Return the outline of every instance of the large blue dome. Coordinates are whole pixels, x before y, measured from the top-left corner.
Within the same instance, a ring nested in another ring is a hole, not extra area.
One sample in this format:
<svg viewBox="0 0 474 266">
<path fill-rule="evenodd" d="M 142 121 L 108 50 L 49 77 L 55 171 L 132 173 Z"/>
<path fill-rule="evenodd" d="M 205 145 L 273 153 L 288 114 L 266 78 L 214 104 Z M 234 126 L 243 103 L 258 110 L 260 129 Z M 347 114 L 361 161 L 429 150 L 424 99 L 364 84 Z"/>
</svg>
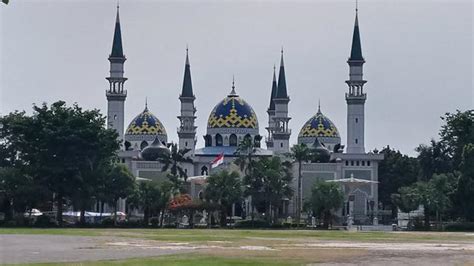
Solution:
<svg viewBox="0 0 474 266">
<path fill-rule="evenodd" d="M 258 129 L 258 122 L 257 117 L 252 107 L 241 98 L 234 92 L 230 94 L 215 106 L 210 115 L 208 121 L 207 128 L 239 128 Z"/>
</svg>

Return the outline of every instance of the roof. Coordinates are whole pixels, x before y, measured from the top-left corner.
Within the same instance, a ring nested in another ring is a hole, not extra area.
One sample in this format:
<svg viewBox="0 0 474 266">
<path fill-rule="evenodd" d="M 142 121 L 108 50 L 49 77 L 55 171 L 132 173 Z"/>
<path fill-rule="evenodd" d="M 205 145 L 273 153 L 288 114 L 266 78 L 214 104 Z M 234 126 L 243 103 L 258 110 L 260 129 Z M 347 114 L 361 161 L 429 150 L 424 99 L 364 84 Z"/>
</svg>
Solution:
<svg viewBox="0 0 474 266">
<path fill-rule="evenodd" d="M 198 149 L 196 149 L 195 154 L 197 156 L 216 156 L 223 153 L 225 155 L 223 156 L 231 157 L 235 157 L 239 156 L 235 154 L 237 147 L 235 146 L 208 146 L 210 147 L 205 147 Z M 260 148 L 256 148 L 256 151 L 255 156 L 270 156 L 274 153 L 272 151 Z"/>
</svg>

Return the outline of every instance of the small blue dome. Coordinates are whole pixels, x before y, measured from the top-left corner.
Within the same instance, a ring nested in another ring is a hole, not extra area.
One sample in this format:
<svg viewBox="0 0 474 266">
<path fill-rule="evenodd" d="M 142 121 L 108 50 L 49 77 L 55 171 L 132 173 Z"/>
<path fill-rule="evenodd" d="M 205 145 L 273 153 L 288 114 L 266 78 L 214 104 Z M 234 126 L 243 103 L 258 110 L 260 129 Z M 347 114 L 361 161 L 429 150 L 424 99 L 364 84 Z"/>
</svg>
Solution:
<svg viewBox="0 0 474 266">
<path fill-rule="evenodd" d="M 299 138 L 306 137 L 319 137 L 336 138 L 340 138 L 339 133 L 336 127 L 332 121 L 324 115 L 322 113 L 319 109 L 317 114 L 312 117 L 305 123 L 300 132 L 298 136 Z"/>
<path fill-rule="evenodd" d="M 132 121 L 128 127 L 126 131 L 126 135 L 162 135 L 166 136 L 167 135 L 166 131 L 164 127 L 157 117 L 150 112 L 146 106 L 144 111 L 135 117 Z"/>
<path fill-rule="evenodd" d="M 234 92 L 233 92 L 215 106 L 210 115 L 208 121 L 208 128 L 239 128 L 258 129 L 258 122 L 257 117 L 252 107 L 248 104 Z"/>
</svg>

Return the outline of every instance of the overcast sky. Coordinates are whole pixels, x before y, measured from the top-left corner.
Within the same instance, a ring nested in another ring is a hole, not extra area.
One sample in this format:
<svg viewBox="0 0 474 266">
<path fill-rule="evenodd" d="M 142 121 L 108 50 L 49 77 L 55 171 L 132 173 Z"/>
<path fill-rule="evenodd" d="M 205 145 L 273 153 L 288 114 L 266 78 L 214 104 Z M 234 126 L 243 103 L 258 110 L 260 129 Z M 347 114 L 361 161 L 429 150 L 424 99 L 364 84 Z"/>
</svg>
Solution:
<svg viewBox="0 0 474 266">
<path fill-rule="evenodd" d="M 269 102 L 273 65 L 279 63 L 280 49 L 284 46 L 287 84 L 291 100 L 289 108 L 292 132 L 291 143 L 296 143 L 297 135 L 304 122 L 316 113 L 319 98 L 322 111 L 337 125 L 344 144 L 346 139 L 346 104 L 344 95 L 347 90 L 348 68 L 346 61 L 349 55 L 355 14 L 355 1 L 153 1 L 120 0 L 120 12 L 124 51 L 128 59 L 125 64 L 126 88 L 128 92 L 126 103 L 126 125 L 143 110 L 146 96 L 149 108 L 165 125 L 170 140 L 177 141 L 179 105 L 178 97 L 182 84 L 186 44 L 189 45 L 192 76 L 197 109 L 198 147 L 202 146 L 208 116 L 214 105 L 229 93 L 233 74 L 235 75 L 237 92 L 252 105 L 258 116 L 261 135 L 266 135 L 267 116 L 266 111 Z M 366 60 L 364 72 L 366 80 L 366 149 L 380 148 L 388 144 L 413 156 L 415 146 L 436 137 L 442 122 L 440 118 L 445 112 L 472 109 L 474 105 L 473 80 L 473 5 L 471 1 L 417 1 L 359 0 L 359 17 L 363 54 Z M 6 114 L 16 109 L 31 111 L 32 103 L 53 102 L 61 99 L 71 103 L 76 102 L 86 108 L 100 108 L 106 114 L 105 91 L 108 87 L 109 63 L 107 59 L 111 49 L 117 1 L 11 0 L 8 6 L 0 5 L 0 114 Z"/>
</svg>

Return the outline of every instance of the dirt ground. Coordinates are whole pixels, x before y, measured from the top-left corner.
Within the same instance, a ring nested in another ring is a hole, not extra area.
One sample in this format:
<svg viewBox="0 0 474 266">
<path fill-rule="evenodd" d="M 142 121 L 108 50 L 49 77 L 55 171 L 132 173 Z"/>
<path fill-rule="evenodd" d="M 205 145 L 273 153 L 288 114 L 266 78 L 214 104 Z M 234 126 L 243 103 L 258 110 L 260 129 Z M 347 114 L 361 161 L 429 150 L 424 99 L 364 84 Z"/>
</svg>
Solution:
<svg viewBox="0 0 474 266">
<path fill-rule="evenodd" d="M 302 264 L 335 265 L 440 265 L 474 265 L 474 243 L 461 241 L 441 243 L 425 242 L 411 243 L 323 240 L 315 240 L 307 238 L 295 239 L 251 238 L 235 241 L 170 242 L 124 237 L 96 237 L 53 235 L 13 235 L 0 235 L 0 264 L 7 264 L 41 262 L 65 262 L 118 259 L 155 256 L 190 252 L 216 256 L 233 257 L 254 257 L 271 258 L 277 260 L 291 260 Z"/>
</svg>

